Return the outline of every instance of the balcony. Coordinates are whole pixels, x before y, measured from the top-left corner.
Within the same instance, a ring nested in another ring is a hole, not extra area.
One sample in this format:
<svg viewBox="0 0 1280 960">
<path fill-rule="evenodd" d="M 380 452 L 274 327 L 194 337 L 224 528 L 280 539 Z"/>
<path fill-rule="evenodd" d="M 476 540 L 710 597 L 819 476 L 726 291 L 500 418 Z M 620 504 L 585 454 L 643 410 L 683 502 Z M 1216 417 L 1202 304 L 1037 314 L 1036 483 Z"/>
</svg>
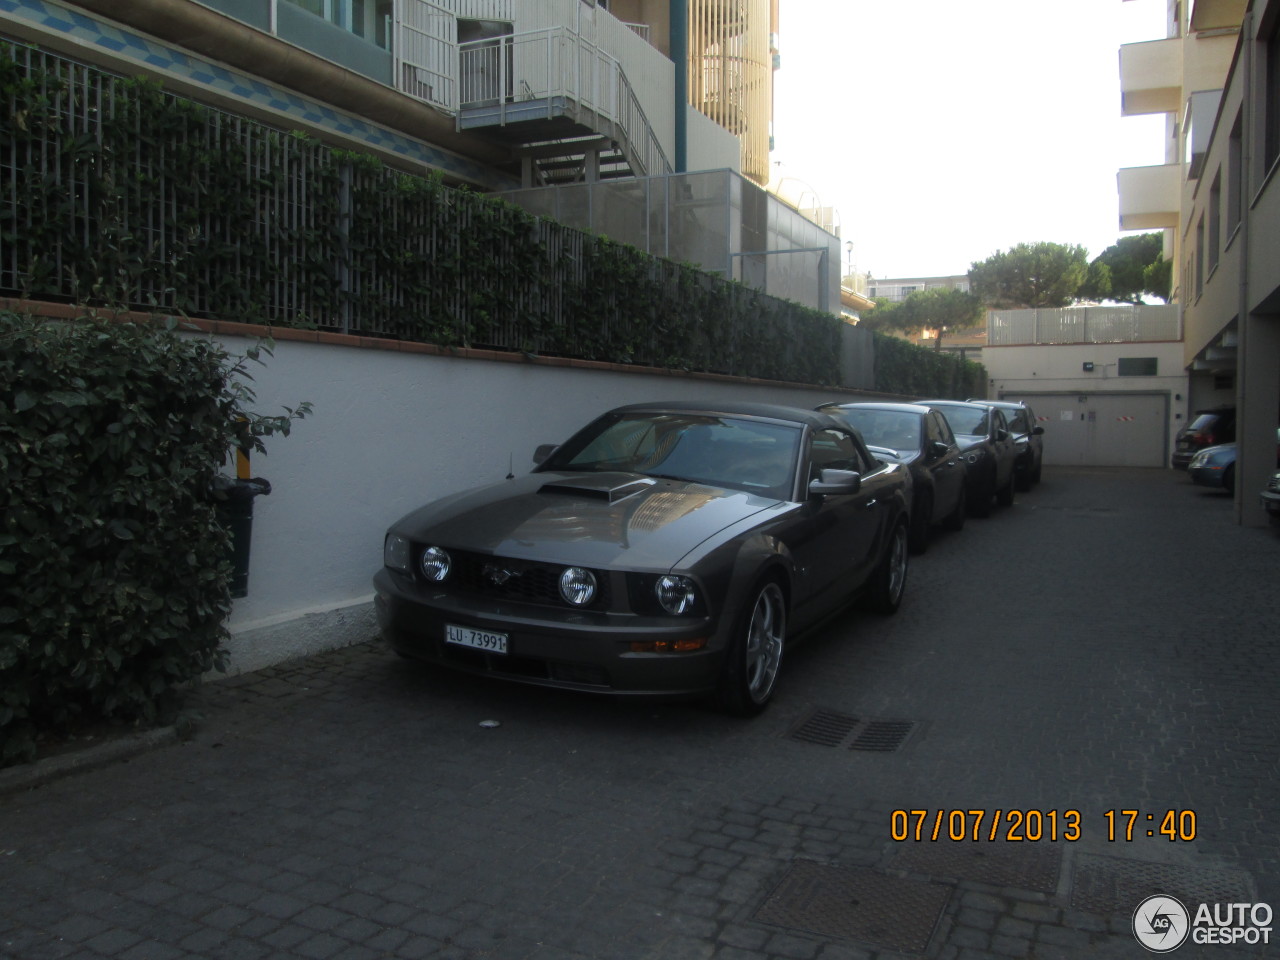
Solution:
<svg viewBox="0 0 1280 960">
<path fill-rule="evenodd" d="M 1205 31 L 1237 29 L 1241 26 L 1247 5 L 1247 0 L 1194 0 L 1191 11 L 1190 24 L 1191 30 L 1197 32 Z"/>
<path fill-rule="evenodd" d="M 1127 168 L 1119 170 L 1117 177 L 1121 230 L 1154 230 L 1178 226 L 1181 195 L 1181 163 Z"/>
<path fill-rule="evenodd" d="M 1183 57 L 1182 40 L 1171 39 L 1121 45 L 1120 61 L 1122 116 L 1131 116 L 1178 112 L 1181 106 Z"/>
<path fill-rule="evenodd" d="M 1235 34 L 1162 40 L 1122 45 L 1120 51 L 1122 116 L 1182 112 L 1186 95 L 1191 91 L 1219 90 L 1223 87 L 1233 59 L 1237 38 Z"/>
</svg>

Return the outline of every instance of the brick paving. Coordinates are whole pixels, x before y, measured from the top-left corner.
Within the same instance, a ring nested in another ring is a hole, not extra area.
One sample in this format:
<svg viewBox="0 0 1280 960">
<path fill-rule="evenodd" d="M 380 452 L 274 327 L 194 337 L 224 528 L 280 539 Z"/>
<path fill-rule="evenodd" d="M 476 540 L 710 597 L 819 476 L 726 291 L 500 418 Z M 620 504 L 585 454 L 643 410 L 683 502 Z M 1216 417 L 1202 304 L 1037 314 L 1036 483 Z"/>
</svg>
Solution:
<svg viewBox="0 0 1280 960">
<path fill-rule="evenodd" d="M 1154 892 L 1280 903 L 1279 759 L 1277 533 L 1231 525 L 1231 502 L 1164 470 L 1053 469 L 1011 508 L 943 538 L 913 563 L 905 603 L 895 619 L 852 612 L 788 655 L 776 703 L 759 719 L 737 721 L 702 705 L 618 702 L 500 684 L 409 665 L 374 641 L 203 687 L 194 706 L 205 716 L 192 739 L 0 797 L 0 956 L 26 960 L 490 958 L 716 958 L 722 960 L 877 958 L 1128 958 L 1146 956 L 1129 929 L 1136 903 Z M 893 842 L 895 809 L 1079 811 L 1079 840 Z M 788 735 L 815 710 L 914 724 L 899 750 L 869 751 L 796 740 Z M 1147 839 L 1142 819 L 1132 842 L 1107 842 L 1105 810 L 1195 811 L 1196 840 Z M 1175 957 L 1280 956 L 1280 948 L 1187 944 Z"/>
</svg>

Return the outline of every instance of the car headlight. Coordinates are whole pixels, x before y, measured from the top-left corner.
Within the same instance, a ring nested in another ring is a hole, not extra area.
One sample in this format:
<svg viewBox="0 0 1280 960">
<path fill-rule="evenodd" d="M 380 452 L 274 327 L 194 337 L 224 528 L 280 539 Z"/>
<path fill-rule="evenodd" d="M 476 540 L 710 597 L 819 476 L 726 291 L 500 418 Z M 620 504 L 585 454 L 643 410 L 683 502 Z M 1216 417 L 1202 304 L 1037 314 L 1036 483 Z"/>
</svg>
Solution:
<svg viewBox="0 0 1280 960">
<path fill-rule="evenodd" d="M 410 567 L 410 543 L 405 537 L 392 533 L 388 533 L 384 541 L 384 565 L 400 572 L 408 574 Z"/>
<path fill-rule="evenodd" d="M 451 570 L 451 556 L 443 549 L 436 546 L 430 546 L 423 551 L 420 564 L 423 575 L 431 582 L 442 582 L 448 578 Z"/>
<path fill-rule="evenodd" d="M 1203 465 L 1207 459 L 1207 455 L 1202 452 L 1195 455 L 1190 462 L 1190 467 L 1199 467 Z"/>
<path fill-rule="evenodd" d="M 595 576 L 590 570 L 579 567 L 569 567 L 562 572 L 559 578 L 559 592 L 563 599 L 568 603 L 574 606 L 586 606 L 594 600 L 597 592 L 597 582 Z"/>
<path fill-rule="evenodd" d="M 680 615 L 690 612 L 695 606 L 697 599 L 695 583 L 689 577 L 674 575 L 667 575 L 659 578 L 655 585 L 655 593 L 659 603 L 666 612 L 673 615 Z"/>
</svg>

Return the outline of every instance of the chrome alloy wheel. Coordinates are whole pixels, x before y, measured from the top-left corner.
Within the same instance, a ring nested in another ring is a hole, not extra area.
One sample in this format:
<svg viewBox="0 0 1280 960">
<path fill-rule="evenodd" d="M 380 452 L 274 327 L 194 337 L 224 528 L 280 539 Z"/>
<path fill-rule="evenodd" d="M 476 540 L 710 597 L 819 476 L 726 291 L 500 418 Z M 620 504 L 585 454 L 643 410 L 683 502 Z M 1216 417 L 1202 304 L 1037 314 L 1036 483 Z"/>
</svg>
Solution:
<svg viewBox="0 0 1280 960">
<path fill-rule="evenodd" d="M 900 601 L 907 575 L 908 551 L 908 536 L 905 524 L 899 524 L 895 529 L 889 546 L 888 565 L 887 599 L 895 608 Z"/>
<path fill-rule="evenodd" d="M 770 582 L 761 589 L 757 596 L 750 620 L 745 645 L 746 691 L 754 703 L 759 704 L 768 699 L 775 684 L 783 651 L 786 615 L 783 594 L 777 583 Z M 905 552 L 905 535 L 902 546 Z"/>
</svg>

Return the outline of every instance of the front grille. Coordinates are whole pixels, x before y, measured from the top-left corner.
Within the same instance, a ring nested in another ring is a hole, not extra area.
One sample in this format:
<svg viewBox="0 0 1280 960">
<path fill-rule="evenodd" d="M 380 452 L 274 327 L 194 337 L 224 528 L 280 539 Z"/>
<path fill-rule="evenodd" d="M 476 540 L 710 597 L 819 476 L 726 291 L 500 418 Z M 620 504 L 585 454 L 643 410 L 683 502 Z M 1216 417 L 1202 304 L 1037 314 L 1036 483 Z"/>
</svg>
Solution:
<svg viewBox="0 0 1280 960">
<path fill-rule="evenodd" d="M 458 591 L 484 596 L 567 608 L 571 607 L 561 598 L 559 590 L 559 579 L 565 565 L 504 558 L 482 554 L 451 550 L 453 570 L 450 580 Z M 610 609 L 611 593 L 610 577 L 606 571 L 592 570 L 596 578 L 597 590 L 595 599 L 583 609 L 601 610 Z"/>
</svg>

